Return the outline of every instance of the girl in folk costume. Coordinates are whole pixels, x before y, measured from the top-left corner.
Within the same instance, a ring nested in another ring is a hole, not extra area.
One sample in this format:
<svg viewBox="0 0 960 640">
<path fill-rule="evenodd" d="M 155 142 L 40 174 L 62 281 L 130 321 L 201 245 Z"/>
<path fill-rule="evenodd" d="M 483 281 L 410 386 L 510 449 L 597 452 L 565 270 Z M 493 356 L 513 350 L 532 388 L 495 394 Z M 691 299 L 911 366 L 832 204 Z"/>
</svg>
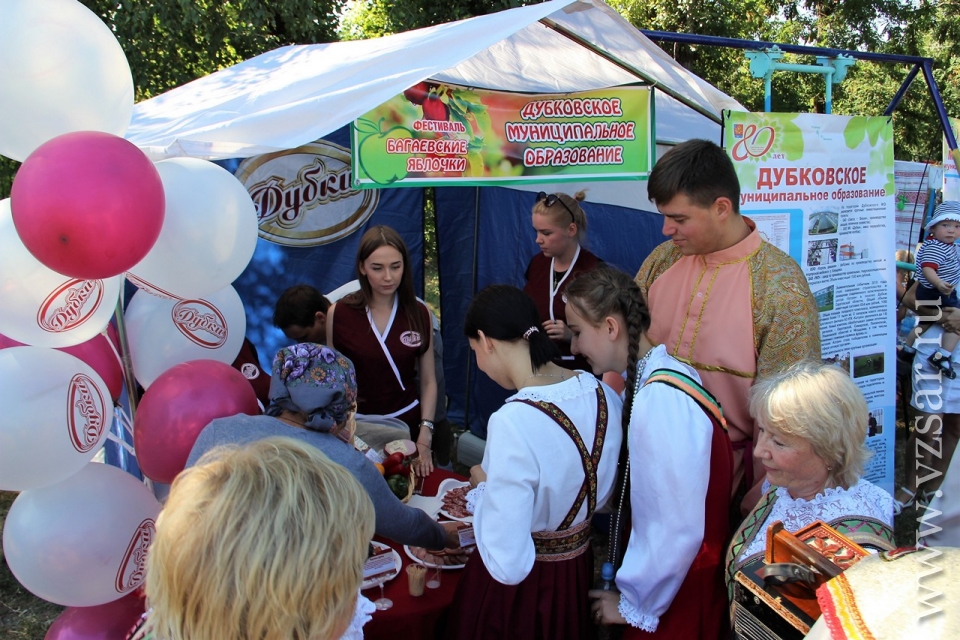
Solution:
<svg viewBox="0 0 960 640">
<path fill-rule="evenodd" d="M 729 530 L 728 513 L 733 454 L 718 405 L 700 385 L 697 371 L 668 355 L 663 346 L 652 346 L 645 334 L 651 319 L 636 284 L 628 275 L 607 266 L 578 277 L 567 289 L 567 320 L 573 333 L 572 350 L 586 357 L 596 372 L 627 372 L 623 420 L 629 454 L 625 470 L 626 482 L 617 483 L 624 493 L 614 497 L 621 508 L 617 518 L 632 512 L 626 550 L 616 578 L 617 591 L 590 591 L 595 619 L 598 623 L 625 625 L 624 638 L 715 639 L 726 637 L 727 602 L 723 581 L 723 557 Z M 615 560 L 620 542 L 616 526 L 610 536 Z"/>
<path fill-rule="evenodd" d="M 560 348 L 561 358 L 558 362 L 565 368 L 589 370 L 588 362 L 571 354 L 570 349 L 571 332 L 567 326 L 564 305 L 562 298 L 564 289 L 575 275 L 591 270 L 601 263 L 599 258 L 581 246 L 587 227 L 586 216 L 579 203 L 585 199 L 585 191 L 580 191 L 572 197 L 562 193 L 539 193 L 532 214 L 532 223 L 541 252 L 532 258 L 525 273 L 526 283 L 524 290 L 535 301 L 540 318 L 540 327 Z"/>
<path fill-rule="evenodd" d="M 356 261 L 360 289 L 329 308 L 327 314 L 327 344 L 347 356 L 356 368 L 358 387 L 357 413 L 397 417 L 408 425 L 419 452 L 418 474 L 427 475 L 433 470 L 432 449 L 433 423 L 437 394 L 430 313 L 424 304 L 417 300 L 413 286 L 407 249 L 401 236 L 390 227 L 379 225 L 371 228 L 361 238 Z"/>
<path fill-rule="evenodd" d="M 489 419 L 487 443 L 482 463 L 471 470 L 471 481 L 478 486 L 467 498 L 473 509 L 477 550 L 467 564 L 455 594 L 448 631 L 448 638 L 505 638 L 577 640 L 594 637 L 587 592 L 593 580 L 593 556 L 590 547 L 590 520 L 596 508 L 605 504 L 612 493 L 620 444 L 620 401 L 614 392 L 591 374 L 563 369 L 552 362 L 558 351 L 541 327 L 534 302 L 518 288 L 495 284 L 477 293 L 466 314 L 465 331 L 480 368 L 503 388 L 519 390 Z"/>
</svg>

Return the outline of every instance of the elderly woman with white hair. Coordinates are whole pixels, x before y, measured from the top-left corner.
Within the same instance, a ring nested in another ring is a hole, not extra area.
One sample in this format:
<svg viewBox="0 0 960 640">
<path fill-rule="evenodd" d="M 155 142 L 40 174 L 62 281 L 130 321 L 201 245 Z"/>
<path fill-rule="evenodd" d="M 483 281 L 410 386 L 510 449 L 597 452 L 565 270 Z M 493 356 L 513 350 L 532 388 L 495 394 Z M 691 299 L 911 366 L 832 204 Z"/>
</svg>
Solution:
<svg viewBox="0 0 960 640">
<path fill-rule="evenodd" d="M 875 549 L 893 549 L 893 499 L 888 493 L 861 477 L 864 463 L 871 453 L 865 442 L 869 410 L 862 393 L 846 372 L 837 367 L 815 363 L 801 363 L 777 375 L 757 381 L 751 390 L 750 412 L 759 427 L 759 437 L 753 453 L 766 470 L 765 494 L 735 533 L 727 554 L 726 577 L 728 589 L 732 589 L 733 579 L 738 569 L 764 553 L 768 527 L 776 521 L 783 522 L 785 529 L 793 533 L 818 520 L 823 521 L 862 546 Z"/>
</svg>

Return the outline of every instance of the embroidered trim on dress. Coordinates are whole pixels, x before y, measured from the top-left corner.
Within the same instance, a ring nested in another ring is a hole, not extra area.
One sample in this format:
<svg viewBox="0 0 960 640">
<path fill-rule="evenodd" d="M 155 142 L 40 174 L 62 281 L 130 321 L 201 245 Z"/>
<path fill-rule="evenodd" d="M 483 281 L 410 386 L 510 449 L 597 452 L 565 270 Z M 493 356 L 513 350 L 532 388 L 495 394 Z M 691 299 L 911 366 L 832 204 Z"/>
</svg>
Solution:
<svg viewBox="0 0 960 640">
<path fill-rule="evenodd" d="M 565 560 L 577 557 L 583 554 L 589 547 L 591 531 L 590 520 L 588 519 L 568 529 L 555 531 L 531 532 L 536 552 L 536 561 L 554 562 Z"/>
<path fill-rule="evenodd" d="M 659 616 L 654 616 L 640 612 L 637 608 L 633 607 L 623 594 L 621 594 L 618 607 L 618 611 L 629 624 L 634 627 L 650 633 L 655 633 L 659 622 Z"/>
</svg>

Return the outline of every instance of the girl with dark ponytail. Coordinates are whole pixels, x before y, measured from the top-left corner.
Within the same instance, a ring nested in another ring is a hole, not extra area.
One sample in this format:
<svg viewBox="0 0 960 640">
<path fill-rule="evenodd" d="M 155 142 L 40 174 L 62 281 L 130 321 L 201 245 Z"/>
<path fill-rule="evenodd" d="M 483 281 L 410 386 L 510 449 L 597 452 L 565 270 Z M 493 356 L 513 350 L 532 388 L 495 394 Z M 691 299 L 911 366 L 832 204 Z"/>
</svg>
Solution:
<svg viewBox="0 0 960 640">
<path fill-rule="evenodd" d="M 623 455 L 614 520 L 629 519 L 630 533 L 616 578 L 617 591 L 590 591 L 596 622 L 623 625 L 623 638 L 713 640 L 726 637 L 727 606 L 723 578 L 724 547 L 729 533 L 728 513 L 733 454 L 718 404 L 701 386 L 696 370 L 672 357 L 662 345 L 654 347 L 645 335 L 651 319 L 636 283 L 626 274 L 604 265 L 575 279 L 566 290 L 566 317 L 573 334 L 571 350 L 586 357 L 595 372 L 626 372 L 625 398 L 622 417 L 627 455 Z M 618 565 L 620 540 L 615 527 L 611 534 L 611 561 Z"/>
<path fill-rule="evenodd" d="M 487 422 L 488 436 L 483 461 L 471 470 L 471 481 L 476 487 L 467 498 L 473 509 L 477 553 L 473 554 L 458 585 L 447 638 L 508 638 L 577 640 L 595 637 L 587 594 L 593 579 L 593 556 L 590 546 L 590 520 L 596 508 L 605 504 L 613 493 L 617 456 L 621 447 L 620 400 L 612 390 L 588 373 L 567 370 L 554 363 L 558 348 L 542 328 L 536 306 L 529 296 L 513 286 L 493 285 L 477 293 L 468 310 L 464 329 L 480 369 L 505 388 L 518 390 Z"/>
</svg>

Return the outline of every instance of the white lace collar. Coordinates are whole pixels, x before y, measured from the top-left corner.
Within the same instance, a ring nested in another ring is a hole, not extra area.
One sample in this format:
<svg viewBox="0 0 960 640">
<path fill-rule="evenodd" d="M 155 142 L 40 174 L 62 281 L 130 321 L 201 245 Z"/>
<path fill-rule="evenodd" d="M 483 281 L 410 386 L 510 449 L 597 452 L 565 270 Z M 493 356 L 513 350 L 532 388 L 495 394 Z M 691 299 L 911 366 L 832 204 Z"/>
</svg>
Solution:
<svg viewBox="0 0 960 640">
<path fill-rule="evenodd" d="M 507 399 L 507 402 L 522 399 L 535 401 L 554 402 L 579 398 L 587 392 L 594 392 L 598 385 L 597 379 L 591 374 L 581 371 L 576 371 L 577 375 L 564 381 L 548 385 L 525 387 Z"/>
</svg>

